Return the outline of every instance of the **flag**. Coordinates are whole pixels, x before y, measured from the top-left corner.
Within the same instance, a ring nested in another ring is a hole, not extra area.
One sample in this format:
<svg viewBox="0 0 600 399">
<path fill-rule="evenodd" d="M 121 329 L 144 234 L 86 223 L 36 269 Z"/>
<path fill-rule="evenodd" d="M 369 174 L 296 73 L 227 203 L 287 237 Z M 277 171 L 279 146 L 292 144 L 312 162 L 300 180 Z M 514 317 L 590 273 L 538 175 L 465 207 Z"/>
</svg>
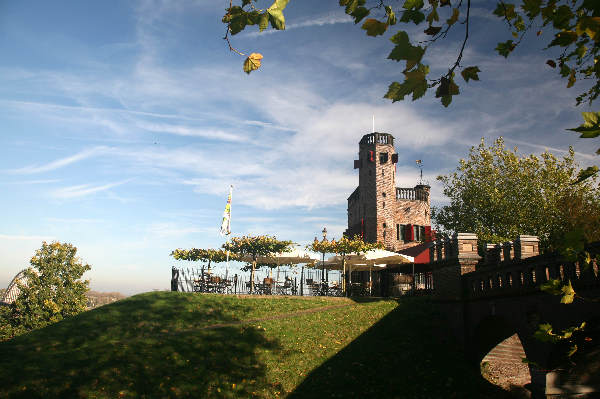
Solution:
<svg viewBox="0 0 600 399">
<path fill-rule="evenodd" d="M 231 233 L 230 227 L 231 217 L 231 207 L 232 191 L 233 187 L 231 184 L 229 194 L 227 202 L 223 216 L 222 222 L 220 230 L 220 234 L 223 236 L 228 235 Z"/>
</svg>

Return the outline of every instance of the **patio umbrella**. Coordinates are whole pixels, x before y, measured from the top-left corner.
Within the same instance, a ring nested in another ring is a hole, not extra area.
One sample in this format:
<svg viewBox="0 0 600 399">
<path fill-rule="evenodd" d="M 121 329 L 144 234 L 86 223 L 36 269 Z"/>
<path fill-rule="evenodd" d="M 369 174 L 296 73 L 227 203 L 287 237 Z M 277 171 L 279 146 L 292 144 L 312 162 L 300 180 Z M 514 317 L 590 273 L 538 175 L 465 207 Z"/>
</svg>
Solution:
<svg viewBox="0 0 600 399">
<path fill-rule="evenodd" d="M 266 256 L 257 256 L 257 264 L 276 264 L 278 268 L 280 265 L 303 264 L 314 264 L 319 261 L 320 255 L 316 253 L 307 250 L 299 246 L 296 246 L 287 252 L 283 252 Z M 239 259 L 240 260 L 246 262 L 251 262 L 252 260 L 251 255 L 247 255 Z"/>
<path fill-rule="evenodd" d="M 398 264 L 401 263 L 414 263 L 414 258 L 409 256 L 381 249 L 374 249 L 360 255 L 354 254 L 346 255 L 345 263 L 349 266 L 349 274 L 353 271 L 369 271 L 369 291 L 371 294 L 372 270 L 374 266 L 379 269 L 382 269 L 386 267 L 388 263 Z M 342 257 L 337 255 L 326 260 L 324 264 L 325 267 L 331 270 L 340 270 L 342 267 Z"/>
</svg>

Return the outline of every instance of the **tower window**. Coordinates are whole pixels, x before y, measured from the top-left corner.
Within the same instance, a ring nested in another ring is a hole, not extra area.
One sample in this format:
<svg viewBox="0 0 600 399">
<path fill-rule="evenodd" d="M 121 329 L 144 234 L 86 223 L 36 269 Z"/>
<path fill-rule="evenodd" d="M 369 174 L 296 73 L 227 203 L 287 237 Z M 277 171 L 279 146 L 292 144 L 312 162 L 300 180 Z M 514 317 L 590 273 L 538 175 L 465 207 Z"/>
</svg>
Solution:
<svg viewBox="0 0 600 399">
<path fill-rule="evenodd" d="M 388 154 L 387 152 L 379 153 L 380 163 L 383 164 L 387 163 L 388 159 Z"/>
<path fill-rule="evenodd" d="M 383 197 L 386 197 L 386 193 L 384 191 L 382 194 Z"/>
<path fill-rule="evenodd" d="M 382 207 L 385 208 L 385 201 L 382 202 Z"/>
</svg>

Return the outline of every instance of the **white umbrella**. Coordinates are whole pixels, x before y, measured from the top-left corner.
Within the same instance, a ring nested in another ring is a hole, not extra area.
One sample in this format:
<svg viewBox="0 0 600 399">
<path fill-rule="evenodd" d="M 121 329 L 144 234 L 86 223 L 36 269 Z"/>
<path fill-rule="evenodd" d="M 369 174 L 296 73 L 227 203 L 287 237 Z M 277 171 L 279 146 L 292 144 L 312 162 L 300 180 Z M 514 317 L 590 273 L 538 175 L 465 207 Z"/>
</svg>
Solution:
<svg viewBox="0 0 600 399">
<path fill-rule="evenodd" d="M 414 263 L 414 257 L 412 257 L 394 252 L 380 249 L 374 249 L 361 254 L 348 254 L 345 258 L 345 262 L 349 267 L 349 273 L 353 271 L 369 271 L 369 290 L 371 294 L 372 270 L 373 265 L 379 269 L 385 268 L 388 263 L 398 264 L 399 263 Z M 324 264 L 326 268 L 337 270 L 342 269 L 342 257 L 337 255 L 326 260 Z"/>
<path fill-rule="evenodd" d="M 314 264 L 319 261 L 321 255 L 307 250 L 297 245 L 287 252 L 283 252 L 266 256 L 257 256 L 257 264 L 276 264 L 279 269 L 279 265 L 302 264 Z M 252 262 L 252 256 L 248 254 L 238 260 L 245 262 Z M 270 272 L 272 272 L 272 268 Z"/>
</svg>

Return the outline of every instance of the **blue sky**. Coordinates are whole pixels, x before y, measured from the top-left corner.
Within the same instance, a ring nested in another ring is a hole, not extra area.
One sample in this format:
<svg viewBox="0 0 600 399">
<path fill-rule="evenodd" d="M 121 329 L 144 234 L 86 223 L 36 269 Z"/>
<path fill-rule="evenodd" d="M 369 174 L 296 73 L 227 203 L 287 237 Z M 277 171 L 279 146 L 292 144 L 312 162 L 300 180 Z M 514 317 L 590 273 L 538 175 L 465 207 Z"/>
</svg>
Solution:
<svg viewBox="0 0 600 399">
<path fill-rule="evenodd" d="M 444 201 L 436 175 L 450 173 L 482 136 L 490 141 L 500 136 L 524 153 L 540 153 L 547 148 L 559 155 L 573 144 L 582 167 L 596 162 L 595 147 L 564 130 L 579 124 L 583 106 L 574 107 L 574 98 L 584 86 L 569 89 L 545 63 L 549 53 L 541 50 L 545 42 L 534 37 L 507 60 L 494 54 L 495 43 L 509 39 L 503 24 L 490 14 L 491 1 L 474 1 L 471 37 L 462 65 L 480 65 L 482 81 L 461 85 L 462 92 L 446 110 L 431 96 L 416 102 L 391 103 L 382 98 L 390 81 L 399 80 L 403 65 L 385 59 L 393 46 L 387 39 L 367 37 L 333 0 L 292 0 L 286 9 L 287 31 L 258 33 L 252 28 L 232 38 L 239 51 L 263 53 L 263 67 L 249 76 L 242 72 L 243 58 L 230 52 L 222 38 L 226 29 L 220 20 L 229 1 L 169 1 L 38 2 L 26 1 L 0 3 L 0 209 L 0 286 L 6 286 L 14 274 L 26 267 L 42 240 L 72 242 L 93 270 L 87 274 L 93 289 L 131 293 L 169 287 L 172 248 L 219 247 L 224 240 L 217 234 L 229 184 L 234 184 L 232 234 L 270 234 L 305 245 L 326 226 L 331 236 L 339 237 L 346 226 L 346 199 L 359 182 L 352 166 L 361 136 L 370 132 L 373 114 L 376 130 L 394 134 L 399 155 L 398 186 L 415 186 L 418 175 L 414 160 L 423 159 L 425 177 L 431 184 L 434 205 Z M 452 63 L 460 43 L 458 34 L 433 46 L 427 60 L 439 72 Z"/>
</svg>

